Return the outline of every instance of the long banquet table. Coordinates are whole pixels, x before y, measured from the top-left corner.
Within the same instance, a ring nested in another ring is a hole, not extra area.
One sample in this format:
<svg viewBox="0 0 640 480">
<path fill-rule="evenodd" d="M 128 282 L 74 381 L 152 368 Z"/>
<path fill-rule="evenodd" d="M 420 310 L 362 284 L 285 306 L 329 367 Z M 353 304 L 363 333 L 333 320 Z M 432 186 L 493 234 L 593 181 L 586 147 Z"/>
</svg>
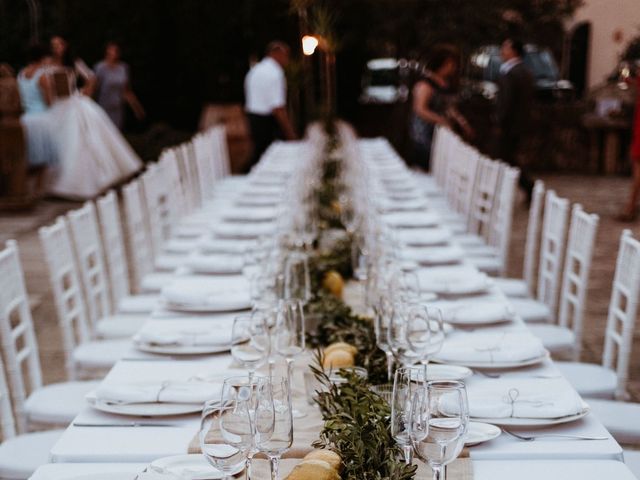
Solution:
<svg viewBox="0 0 640 480">
<path fill-rule="evenodd" d="M 87 405 L 65 432 L 51 452 L 51 464 L 40 468 L 32 478 L 38 480 L 46 478 L 53 480 L 95 472 L 114 472 L 114 478 L 132 478 L 150 462 L 162 457 L 187 453 L 188 447 L 199 427 L 199 417 L 195 415 L 155 418 L 122 417 L 100 412 Z M 607 478 L 625 479 L 634 477 L 623 463 L 622 449 L 592 413 L 577 421 L 561 425 L 531 429 L 519 429 L 518 433 L 547 433 L 605 437 L 606 440 L 584 441 L 550 438 L 529 442 L 519 440 L 505 434 L 491 441 L 469 448 L 475 479 L 576 479 L 585 480 Z M 162 381 L 212 375 L 220 378 L 243 372 L 234 367 L 230 353 L 186 357 L 137 354 L 132 349 L 132 355 L 119 361 L 105 378 L 104 382 Z M 234 188 L 224 189 L 225 204 L 229 199 L 229 192 L 236 190 L 235 195 L 249 194 L 259 175 L 268 175 L 270 170 L 265 165 L 274 164 L 280 170 L 297 157 L 290 153 L 307 148 L 306 143 L 280 143 L 268 150 L 259 168 L 244 180 L 233 180 Z M 309 412 L 308 416 L 294 421 L 294 447 L 308 447 L 308 430 L 317 424 L 319 432 L 319 415 L 315 407 L 306 402 L 302 372 L 305 367 L 305 359 L 298 359 L 293 383 L 295 407 Z M 560 375 L 552 360 L 548 359 L 537 365 L 499 373 L 505 378 L 555 377 Z M 483 333 L 496 329 L 500 331 L 527 332 L 527 327 L 519 318 L 506 326 L 482 327 Z M 468 386 L 492 381 L 476 371 L 466 382 Z M 151 326 L 180 315 L 154 314 L 148 321 Z M 120 422 L 158 423 L 162 426 L 112 426 Z M 493 286 L 484 299 L 505 299 L 504 295 Z M 213 315 L 202 321 L 214 326 L 217 317 Z M 454 331 L 447 338 L 474 333 Z M 380 140 L 360 142 L 369 147 Z M 357 295 L 353 295 L 347 302 L 357 303 Z M 470 263 L 464 262 L 465 268 L 476 269 Z M 278 156 L 287 151 L 286 161 Z"/>
</svg>

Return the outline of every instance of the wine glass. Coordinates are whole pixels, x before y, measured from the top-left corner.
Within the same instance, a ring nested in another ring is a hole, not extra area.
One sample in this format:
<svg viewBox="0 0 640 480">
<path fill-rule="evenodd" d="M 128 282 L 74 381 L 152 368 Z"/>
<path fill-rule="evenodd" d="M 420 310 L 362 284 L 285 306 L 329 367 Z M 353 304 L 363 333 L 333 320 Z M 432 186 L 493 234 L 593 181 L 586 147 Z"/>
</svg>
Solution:
<svg viewBox="0 0 640 480">
<path fill-rule="evenodd" d="M 424 365 L 425 371 L 431 357 L 441 350 L 443 344 L 445 335 L 443 325 L 443 316 L 442 312 L 439 308 L 429 307 L 419 304 L 411 304 L 406 307 L 407 311 L 407 328 L 406 332 L 408 347 L 419 359 L 420 363 Z"/>
<path fill-rule="evenodd" d="M 411 410 L 410 436 L 416 455 L 431 467 L 434 480 L 445 480 L 445 466 L 457 458 L 463 448 L 469 421 L 469 412 L 466 388 L 463 382 L 455 381 L 433 381 L 427 383 L 427 387 L 414 393 Z"/>
<path fill-rule="evenodd" d="M 284 298 L 288 300 L 295 299 L 299 300 L 306 304 L 311 298 L 310 276 L 307 257 L 304 253 L 298 252 L 292 252 L 286 262 L 285 269 Z"/>
<path fill-rule="evenodd" d="M 264 364 L 269 355 L 270 347 L 270 335 L 265 315 L 259 311 L 255 311 L 250 314 L 246 314 L 235 317 L 232 328 L 231 352 L 234 359 L 244 367 L 249 370 L 249 379 L 252 379 L 257 368 Z"/>
<path fill-rule="evenodd" d="M 411 366 L 418 362 L 421 358 L 419 354 L 412 350 L 407 337 L 409 308 L 410 304 L 402 302 L 395 302 L 392 307 L 387 334 L 388 338 L 388 343 L 395 359 L 400 362 L 403 366 Z"/>
<path fill-rule="evenodd" d="M 391 381 L 393 373 L 394 356 L 390 346 L 388 333 L 390 320 L 392 313 L 392 306 L 390 300 L 382 295 L 374 307 L 374 327 L 376 338 L 376 345 L 386 354 L 388 380 Z"/>
<path fill-rule="evenodd" d="M 291 401 L 291 393 L 288 378 L 279 376 L 261 378 L 257 386 L 257 405 L 255 414 L 256 436 L 256 446 L 259 451 L 267 455 L 270 461 L 271 479 L 277 480 L 278 476 L 279 462 L 281 455 L 291 447 L 293 440 L 293 419 Z"/>
<path fill-rule="evenodd" d="M 253 435 L 253 429 L 251 417 L 253 390 L 253 383 L 246 377 L 233 377 L 225 379 L 220 400 L 212 400 L 206 403 L 202 413 L 199 435 L 199 441 L 202 452 L 208 462 L 223 475 L 224 480 L 231 480 L 233 475 L 242 469 L 243 465 L 248 466 L 250 454 L 254 444 Z"/>
<path fill-rule="evenodd" d="M 403 450 L 404 458 L 406 464 L 411 464 L 413 449 L 410 436 L 411 404 L 414 395 L 417 391 L 426 388 L 426 378 L 424 369 L 420 367 L 401 367 L 395 371 L 391 405 L 391 434 L 397 444 L 401 446 Z"/>
<path fill-rule="evenodd" d="M 300 300 L 286 300 L 281 302 L 278 312 L 274 335 L 275 350 L 278 354 L 286 359 L 287 367 L 287 378 L 290 385 L 293 373 L 294 358 L 303 352 L 305 348 L 305 322 L 304 318 L 303 305 Z M 306 415 L 296 410 L 293 412 L 294 418 L 300 418 Z"/>
</svg>

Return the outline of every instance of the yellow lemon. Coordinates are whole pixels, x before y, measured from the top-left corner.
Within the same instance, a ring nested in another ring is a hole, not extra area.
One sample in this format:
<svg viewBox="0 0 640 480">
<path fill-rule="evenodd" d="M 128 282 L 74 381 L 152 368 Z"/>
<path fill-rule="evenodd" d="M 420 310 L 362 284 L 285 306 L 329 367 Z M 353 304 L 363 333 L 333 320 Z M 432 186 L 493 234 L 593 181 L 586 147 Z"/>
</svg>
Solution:
<svg viewBox="0 0 640 480">
<path fill-rule="evenodd" d="M 331 208 L 334 213 L 338 215 L 340 214 L 342 209 L 340 204 L 338 200 L 335 200 L 331 202 Z"/>
<path fill-rule="evenodd" d="M 354 356 L 351 352 L 343 350 L 337 349 L 324 356 L 323 367 L 326 369 L 336 369 L 354 366 L 355 360 Z"/>
<path fill-rule="evenodd" d="M 319 460 L 306 460 L 296 466 L 287 477 L 287 480 L 341 480 L 336 470 L 333 469 L 329 463 Z"/>
<path fill-rule="evenodd" d="M 325 355 L 329 354 L 334 351 L 339 350 L 343 350 L 349 352 L 353 355 L 357 355 L 357 348 L 352 345 L 345 342 L 335 342 L 326 347 L 324 350 Z"/>
<path fill-rule="evenodd" d="M 341 457 L 336 453 L 330 450 L 322 449 L 318 449 L 320 450 L 315 450 L 306 455 L 303 460 L 303 464 L 310 460 L 319 460 L 323 461 L 327 463 L 335 470 L 339 472 L 341 469 L 342 464 Z"/>
<path fill-rule="evenodd" d="M 336 270 L 331 270 L 325 273 L 322 284 L 323 288 L 327 290 L 337 297 L 342 298 L 343 291 L 345 283 L 342 277 Z"/>
</svg>

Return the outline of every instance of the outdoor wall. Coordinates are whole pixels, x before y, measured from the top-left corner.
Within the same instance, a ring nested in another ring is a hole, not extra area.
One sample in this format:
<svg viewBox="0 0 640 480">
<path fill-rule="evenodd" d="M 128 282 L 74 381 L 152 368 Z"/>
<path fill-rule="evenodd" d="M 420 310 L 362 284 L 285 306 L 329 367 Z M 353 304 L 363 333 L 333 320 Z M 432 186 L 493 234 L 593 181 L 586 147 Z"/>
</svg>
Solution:
<svg viewBox="0 0 640 480">
<path fill-rule="evenodd" d="M 585 0 L 585 5 L 578 10 L 570 26 L 585 21 L 591 22 L 591 46 L 588 71 L 588 85 L 593 86 L 603 81 L 614 69 L 618 61 L 619 56 L 630 39 L 640 33 L 640 0 Z"/>
</svg>

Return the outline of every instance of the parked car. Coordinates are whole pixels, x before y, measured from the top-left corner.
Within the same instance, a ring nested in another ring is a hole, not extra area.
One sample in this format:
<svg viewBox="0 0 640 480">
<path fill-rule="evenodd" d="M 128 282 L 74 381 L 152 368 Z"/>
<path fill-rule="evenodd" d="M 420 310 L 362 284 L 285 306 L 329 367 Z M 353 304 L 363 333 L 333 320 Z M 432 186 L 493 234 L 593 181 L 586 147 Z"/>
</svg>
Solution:
<svg viewBox="0 0 640 480">
<path fill-rule="evenodd" d="M 466 97 L 480 96 L 492 102 L 496 98 L 498 91 L 498 79 L 502 62 L 499 45 L 487 45 L 479 48 L 470 55 L 466 68 L 466 75 L 464 80 L 462 93 Z M 535 80 L 536 97 L 542 101 L 565 100 L 572 99 L 574 95 L 574 86 L 567 80 L 561 79 L 557 65 L 549 49 L 527 44 L 525 48 L 524 62 L 530 69 Z"/>
<path fill-rule="evenodd" d="M 366 67 L 362 80 L 362 93 L 360 97 L 360 103 L 367 104 L 390 104 L 407 101 L 409 90 L 406 79 L 408 75 L 409 62 L 403 59 L 387 58 L 377 58 L 368 61 Z"/>
</svg>

